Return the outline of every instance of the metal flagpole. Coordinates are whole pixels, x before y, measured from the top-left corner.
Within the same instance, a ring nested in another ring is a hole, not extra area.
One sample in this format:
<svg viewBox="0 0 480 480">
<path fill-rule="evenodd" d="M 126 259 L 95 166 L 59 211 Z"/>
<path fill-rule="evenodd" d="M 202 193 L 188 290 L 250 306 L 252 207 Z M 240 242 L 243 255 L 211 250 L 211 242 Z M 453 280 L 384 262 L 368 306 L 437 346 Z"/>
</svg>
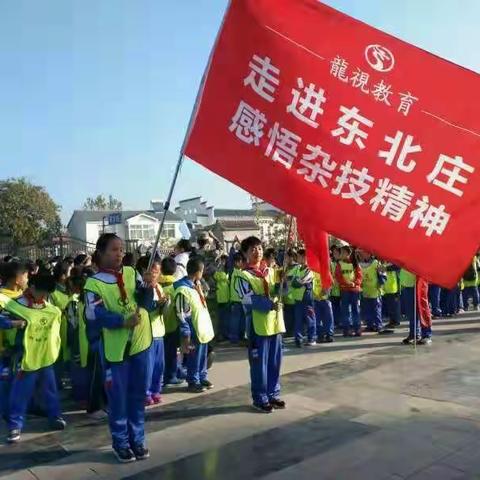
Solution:
<svg viewBox="0 0 480 480">
<path fill-rule="evenodd" d="M 207 63 L 190 117 L 185 136 L 182 145 L 172 181 L 167 199 L 164 205 L 163 213 L 158 231 L 156 237 L 153 249 L 148 263 L 147 271 L 150 271 L 153 264 L 165 222 L 167 213 L 168 213 L 176 183 L 184 160 L 184 150 L 190 135 L 196 116 L 203 92 L 206 80 L 212 61 L 213 55 L 219 39 L 232 0 L 230 0 L 225 11 L 222 22 L 219 29 Z"/>
</svg>

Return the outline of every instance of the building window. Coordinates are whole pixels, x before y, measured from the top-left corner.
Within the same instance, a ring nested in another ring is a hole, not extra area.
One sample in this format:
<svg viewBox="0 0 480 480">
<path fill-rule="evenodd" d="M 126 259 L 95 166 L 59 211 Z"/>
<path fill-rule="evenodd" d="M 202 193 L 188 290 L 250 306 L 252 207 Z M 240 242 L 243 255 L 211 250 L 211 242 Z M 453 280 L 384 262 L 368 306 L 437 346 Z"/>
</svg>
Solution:
<svg viewBox="0 0 480 480">
<path fill-rule="evenodd" d="M 164 224 L 164 226 L 161 237 L 166 239 L 169 238 L 175 238 L 176 236 L 176 232 L 175 225 L 173 224 Z"/>
<path fill-rule="evenodd" d="M 155 241 L 155 230 L 153 224 L 138 224 L 136 225 L 130 225 L 129 230 L 129 238 L 132 240 Z"/>
</svg>

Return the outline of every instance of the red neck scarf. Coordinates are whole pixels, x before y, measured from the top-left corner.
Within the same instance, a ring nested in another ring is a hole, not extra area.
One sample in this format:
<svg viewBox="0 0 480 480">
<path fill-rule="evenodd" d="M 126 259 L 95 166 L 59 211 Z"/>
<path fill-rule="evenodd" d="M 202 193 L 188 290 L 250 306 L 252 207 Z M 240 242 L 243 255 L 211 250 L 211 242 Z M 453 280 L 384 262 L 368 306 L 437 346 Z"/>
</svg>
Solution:
<svg viewBox="0 0 480 480">
<path fill-rule="evenodd" d="M 248 271 L 257 277 L 262 279 L 263 287 L 265 296 L 270 297 L 270 289 L 268 283 L 267 278 L 269 271 L 266 263 L 262 260 L 258 268 L 254 265 L 248 265 L 246 269 Z"/>
<path fill-rule="evenodd" d="M 23 295 L 27 302 L 29 308 L 33 308 L 35 305 L 40 306 L 44 306 L 45 304 L 45 300 L 43 299 L 39 301 L 40 300 L 35 299 L 30 290 L 28 288 L 24 293 Z"/>
<path fill-rule="evenodd" d="M 127 294 L 126 290 L 123 276 L 123 272 L 122 270 L 118 271 L 112 269 L 108 269 L 100 268 L 99 272 L 107 273 L 113 275 L 115 278 L 119 289 L 122 302 L 125 303 L 127 300 Z"/>
</svg>

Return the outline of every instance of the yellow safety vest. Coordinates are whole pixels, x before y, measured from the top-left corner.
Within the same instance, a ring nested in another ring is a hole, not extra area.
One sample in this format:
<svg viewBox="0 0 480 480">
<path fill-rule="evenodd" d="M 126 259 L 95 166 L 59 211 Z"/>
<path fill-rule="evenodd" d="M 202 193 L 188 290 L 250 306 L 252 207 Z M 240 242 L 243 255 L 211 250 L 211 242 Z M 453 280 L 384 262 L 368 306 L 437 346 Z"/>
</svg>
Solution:
<svg viewBox="0 0 480 480">
<path fill-rule="evenodd" d="M 216 283 L 216 298 L 218 304 L 224 304 L 230 302 L 230 293 L 229 278 L 227 273 L 223 271 L 216 271 L 213 277 Z"/>
<path fill-rule="evenodd" d="M 402 288 L 414 288 L 416 285 L 416 275 L 411 273 L 404 269 L 400 269 L 400 283 Z"/>
<path fill-rule="evenodd" d="M 164 317 L 165 333 L 168 334 L 172 333 L 176 331 L 178 327 L 178 322 L 176 317 L 175 306 L 173 301 L 174 293 L 174 289 L 173 284 L 171 284 L 162 287 L 165 295 L 167 295 L 170 299 L 170 303 L 168 307 L 166 312 L 164 313 Z"/>
<path fill-rule="evenodd" d="M 296 303 L 294 295 L 294 290 L 291 285 L 291 280 L 288 279 L 290 278 L 294 278 L 296 273 L 296 269 L 298 265 L 294 265 L 289 267 L 286 269 L 286 276 L 287 280 L 286 282 L 287 286 L 287 290 L 283 298 L 283 301 L 284 305 L 293 305 Z"/>
<path fill-rule="evenodd" d="M 333 282 L 331 291 L 330 296 L 333 297 L 340 297 L 340 288 L 338 282 L 336 278 L 336 270 L 337 262 L 333 261 L 331 264 L 331 271 L 333 279 Z"/>
<path fill-rule="evenodd" d="M 16 328 L 5 330 L 0 330 L 0 352 L 7 348 L 11 348 L 15 346 L 16 335 L 18 331 Z M 13 291 L 5 288 L 0 288 L 0 311 L 4 309 L 4 305 L 11 299 L 19 298 L 22 294 L 22 292 Z"/>
<path fill-rule="evenodd" d="M 395 294 L 399 292 L 398 276 L 396 271 L 387 271 L 386 274 L 387 278 L 385 284 L 383 285 L 383 289 L 385 294 Z"/>
<path fill-rule="evenodd" d="M 354 267 L 352 263 L 343 262 L 339 262 L 343 278 L 346 280 L 344 281 L 352 282 L 352 284 L 355 280 L 355 271 Z"/>
<path fill-rule="evenodd" d="M 377 260 L 373 260 L 368 266 L 362 267 L 363 277 L 362 284 L 363 298 L 378 298 L 380 295 L 380 290 L 378 278 L 378 264 L 379 264 Z"/>
<path fill-rule="evenodd" d="M 230 281 L 230 301 L 236 303 L 241 303 L 241 299 L 236 290 L 235 289 L 235 283 L 237 280 L 237 278 L 242 277 L 242 270 L 235 268 L 232 273 Z"/>
<path fill-rule="evenodd" d="M 210 315 L 207 306 L 202 303 L 199 293 L 195 289 L 185 286 L 181 286 L 175 290 L 175 300 L 179 294 L 184 296 L 191 308 L 191 312 L 192 324 L 198 340 L 200 344 L 205 344 L 211 341 L 214 337 L 214 331 Z"/>
<path fill-rule="evenodd" d="M 88 362 L 89 348 L 88 338 L 87 336 L 86 329 L 85 308 L 85 304 L 83 300 L 79 300 L 77 305 L 78 325 L 79 346 L 80 354 L 80 363 L 82 368 L 86 367 Z"/>
<path fill-rule="evenodd" d="M 31 308 L 20 303 L 16 300 L 10 300 L 5 306 L 5 310 L 9 312 L 16 317 L 22 319 L 26 322 L 23 338 L 23 354 L 21 364 L 22 371 L 31 372 L 53 365 L 58 358 L 61 345 L 60 331 L 61 321 L 61 312 L 58 308 L 47 302 L 43 308 L 39 309 Z"/>
<path fill-rule="evenodd" d="M 314 300 L 321 301 L 329 299 L 328 294 L 324 294 L 323 291 L 322 281 L 320 273 L 314 271 L 313 276 L 314 274 L 313 285 L 313 292 Z"/>
<path fill-rule="evenodd" d="M 152 329 L 152 334 L 154 338 L 160 338 L 164 337 L 165 333 L 165 325 L 163 316 L 159 310 L 164 307 L 162 306 L 153 311 L 149 313 Z M 159 284 L 158 286 L 160 290 L 160 293 L 163 297 L 164 293 L 162 288 Z"/>
<path fill-rule="evenodd" d="M 127 354 L 131 356 L 147 350 L 151 346 L 152 340 L 152 331 L 148 313 L 144 308 L 139 308 L 140 323 L 132 330 L 128 328 L 104 329 L 102 333 L 104 346 L 105 356 L 109 362 L 122 362 Z M 85 290 L 93 293 L 101 297 L 107 310 L 122 315 L 125 320 L 136 312 L 137 306 L 135 299 L 136 281 L 136 271 L 131 267 L 123 267 L 123 276 L 127 297 L 125 301 L 122 301 L 117 283 L 106 283 L 94 277 L 88 279 L 85 286 Z M 130 344 L 129 350 L 127 352 L 127 344 Z"/>
<path fill-rule="evenodd" d="M 49 301 L 55 306 L 60 309 L 62 313 L 61 328 L 62 356 L 64 361 L 70 360 L 71 354 L 69 346 L 67 340 L 67 323 L 68 321 L 66 311 L 68 305 L 72 299 L 72 297 L 57 288 L 50 296 Z"/>
<path fill-rule="evenodd" d="M 252 309 L 252 317 L 254 330 L 257 335 L 262 336 L 270 336 L 286 332 L 283 315 L 283 309 L 278 310 L 276 309 L 269 312 L 262 312 Z M 257 295 L 265 295 L 263 279 L 256 276 L 247 271 L 243 271 L 242 274 L 243 278 L 249 283 L 253 291 Z M 274 284 L 269 283 L 270 294 L 273 294 Z"/>
</svg>

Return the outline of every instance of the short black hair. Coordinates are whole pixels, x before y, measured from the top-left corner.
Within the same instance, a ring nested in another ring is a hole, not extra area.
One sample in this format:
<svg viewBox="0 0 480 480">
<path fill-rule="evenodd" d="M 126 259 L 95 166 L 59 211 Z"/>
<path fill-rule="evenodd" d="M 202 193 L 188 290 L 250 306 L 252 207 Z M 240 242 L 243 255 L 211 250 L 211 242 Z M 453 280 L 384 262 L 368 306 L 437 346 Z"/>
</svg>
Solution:
<svg viewBox="0 0 480 480">
<path fill-rule="evenodd" d="M 114 240 L 121 240 L 119 236 L 117 234 L 113 233 L 104 233 L 102 234 L 101 234 L 96 243 L 96 252 L 103 253 L 105 252 L 108 247 L 109 243 Z"/>
<path fill-rule="evenodd" d="M 286 253 L 288 254 L 286 255 L 295 260 L 297 259 L 298 252 L 293 248 L 289 248 Z"/>
<path fill-rule="evenodd" d="M 3 283 L 5 283 L 17 277 L 17 275 L 24 274 L 22 273 L 28 272 L 28 267 L 25 263 L 17 261 L 12 260 L 12 261 L 2 264 L 0 270 L 0 277 Z"/>
<path fill-rule="evenodd" d="M 49 293 L 53 293 L 56 287 L 56 283 L 55 279 L 52 275 L 46 274 L 38 274 L 31 277 L 30 280 L 29 285 L 40 291 Z"/>
<path fill-rule="evenodd" d="M 161 271 L 162 275 L 174 275 L 177 269 L 177 265 L 174 258 L 170 257 L 165 257 L 161 262 Z"/>
<path fill-rule="evenodd" d="M 302 248 L 300 248 L 299 250 L 298 248 L 297 254 L 301 256 L 305 256 L 306 254 L 306 249 Z"/>
<path fill-rule="evenodd" d="M 131 252 L 126 252 L 124 256 L 122 262 L 123 266 L 132 266 L 133 268 L 135 261 L 135 257 L 133 253 Z"/>
<path fill-rule="evenodd" d="M 233 256 L 233 262 L 236 263 L 242 261 L 242 262 L 245 261 L 245 258 L 242 252 L 236 252 Z"/>
<path fill-rule="evenodd" d="M 271 258 L 276 258 L 276 252 L 275 248 L 271 247 L 269 248 L 267 248 L 264 253 L 264 257 L 268 259 Z"/>
<path fill-rule="evenodd" d="M 262 241 L 257 237 L 253 236 L 252 236 L 245 238 L 241 243 L 241 251 L 245 253 L 251 248 L 257 246 L 262 245 Z"/>
<path fill-rule="evenodd" d="M 182 239 L 177 243 L 176 247 L 185 251 L 186 252 L 191 252 L 192 250 L 192 246 L 189 240 L 185 239 Z"/>
<path fill-rule="evenodd" d="M 209 242 L 208 238 L 199 238 L 197 241 L 198 246 L 201 248 L 202 248 L 206 245 L 210 243 Z"/>
<path fill-rule="evenodd" d="M 77 255 L 74 260 L 74 264 L 75 266 L 79 266 L 83 265 L 88 258 L 88 255 L 83 253 Z"/>
<path fill-rule="evenodd" d="M 186 267 L 187 273 L 190 276 L 195 274 L 201 271 L 204 266 L 204 263 L 202 258 L 197 256 L 198 257 L 191 258 L 188 262 Z"/>
<path fill-rule="evenodd" d="M 59 261 L 55 266 L 53 270 L 53 275 L 54 279 L 58 282 L 63 275 L 68 275 L 71 267 L 70 263 L 66 261 Z"/>
</svg>

